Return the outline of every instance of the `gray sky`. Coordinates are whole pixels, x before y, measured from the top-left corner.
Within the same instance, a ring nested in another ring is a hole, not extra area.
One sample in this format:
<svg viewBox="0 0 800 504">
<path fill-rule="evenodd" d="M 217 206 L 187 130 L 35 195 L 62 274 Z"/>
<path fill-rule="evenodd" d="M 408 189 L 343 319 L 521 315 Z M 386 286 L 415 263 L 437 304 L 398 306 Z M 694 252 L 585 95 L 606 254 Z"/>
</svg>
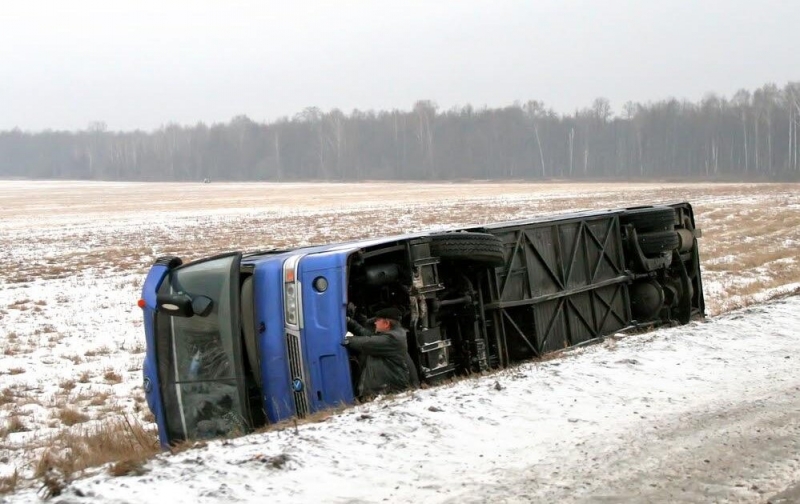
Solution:
<svg viewBox="0 0 800 504">
<path fill-rule="evenodd" d="M 710 90 L 730 97 L 738 88 L 754 89 L 768 82 L 800 81 L 800 0 L 724 0 L 471 1 L 315 1 L 277 2 L 232 0 L 214 2 L 199 0 L 71 1 L 4 0 L 0 15 L 0 130 L 85 129 L 90 121 L 105 121 L 111 130 L 153 129 L 168 123 L 225 122 L 242 113 L 257 121 L 270 121 L 314 105 L 326 110 L 409 109 L 418 99 L 430 99 L 446 110 L 454 105 L 501 106 L 536 98 L 563 114 L 589 105 L 596 96 L 607 97 L 617 113 L 626 100 L 647 102 L 672 96 L 697 101 Z"/>
</svg>

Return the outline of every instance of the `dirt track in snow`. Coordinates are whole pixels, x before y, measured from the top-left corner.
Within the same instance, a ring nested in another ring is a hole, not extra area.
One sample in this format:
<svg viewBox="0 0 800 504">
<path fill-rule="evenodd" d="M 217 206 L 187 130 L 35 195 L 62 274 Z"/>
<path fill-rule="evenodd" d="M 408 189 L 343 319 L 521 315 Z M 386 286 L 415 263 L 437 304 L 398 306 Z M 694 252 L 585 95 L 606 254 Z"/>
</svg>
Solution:
<svg viewBox="0 0 800 504">
<path fill-rule="evenodd" d="M 526 496 L 535 502 L 587 503 L 610 502 L 687 502 L 696 503 L 719 502 L 760 502 L 775 490 L 766 491 L 764 482 L 787 470 L 800 468 L 800 387 L 795 383 L 790 383 L 758 398 L 751 397 L 727 407 L 703 410 L 675 419 L 656 420 L 639 430 L 635 430 L 614 440 L 604 439 L 602 435 L 581 443 L 584 460 L 565 460 L 554 453 L 551 462 L 522 472 L 514 483 L 492 486 L 444 502 L 518 502 Z M 568 471 L 573 484 L 559 484 L 559 473 Z"/>
</svg>

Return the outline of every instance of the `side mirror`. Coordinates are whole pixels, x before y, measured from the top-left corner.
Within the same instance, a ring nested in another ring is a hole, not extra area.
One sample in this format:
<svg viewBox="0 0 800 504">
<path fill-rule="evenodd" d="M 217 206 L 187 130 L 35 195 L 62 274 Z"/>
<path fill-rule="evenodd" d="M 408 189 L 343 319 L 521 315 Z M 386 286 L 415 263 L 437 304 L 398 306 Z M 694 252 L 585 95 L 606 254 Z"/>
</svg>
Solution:
<svg viewBox="0 0 800 504">
<path fill-rule="evenodd" d="M 194 314 L 201 317 L 205 317 L 209 315 L 213 307 L 213 303 L 212 299 L 203 295 L 199 295 L 192 298 L 192 310 Z"/>
<path fill-rule="evenodd" d="M 204 295 L 198 295 L 193 298 L 185 293 L 177 293 L 173 294 L 159 294 L 157 297 L 157 307 L 158 311 L 171 316 L 187 317 L 191 317 L 195 315 L 202 317 L 208 316 L 211 312 L 213 305 L 213 300 Z"/>
</svg>

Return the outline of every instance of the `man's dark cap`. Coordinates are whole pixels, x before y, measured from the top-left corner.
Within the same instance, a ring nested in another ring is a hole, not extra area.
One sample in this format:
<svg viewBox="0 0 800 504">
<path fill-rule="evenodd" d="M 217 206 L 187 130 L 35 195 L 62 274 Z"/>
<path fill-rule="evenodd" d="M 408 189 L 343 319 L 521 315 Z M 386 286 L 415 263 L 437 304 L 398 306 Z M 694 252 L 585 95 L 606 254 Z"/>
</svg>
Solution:
<svg viewBox="0 0 800 504">
<path fill-rule="evenodd" d="M 402 317 L 401 311 L 396 308 L 392 307 L 388 307 L 377 311 L 374 316 L 377 318 L 388 319 L 396 321 L 400 321 Z"/>
</svg>

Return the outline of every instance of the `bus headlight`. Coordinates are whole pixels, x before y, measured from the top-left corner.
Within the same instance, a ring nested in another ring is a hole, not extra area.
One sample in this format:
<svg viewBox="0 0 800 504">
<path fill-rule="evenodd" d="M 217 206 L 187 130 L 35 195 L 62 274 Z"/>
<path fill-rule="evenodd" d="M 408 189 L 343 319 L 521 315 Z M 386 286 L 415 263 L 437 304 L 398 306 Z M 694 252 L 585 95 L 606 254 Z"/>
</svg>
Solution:
<svg viewBox="0 0 800 504">
<path fill-rule="evenodd" d="M 299 328 L 302 324 L 302 320 L 300 310 L 300 301 L 301 285 L 298 281 L 297 276 L 297 269 L 301 255 L 291 257 L 284 262 L 283 269 L 283 280 L 284 308 L 285 324 Z"/>
</svg>

